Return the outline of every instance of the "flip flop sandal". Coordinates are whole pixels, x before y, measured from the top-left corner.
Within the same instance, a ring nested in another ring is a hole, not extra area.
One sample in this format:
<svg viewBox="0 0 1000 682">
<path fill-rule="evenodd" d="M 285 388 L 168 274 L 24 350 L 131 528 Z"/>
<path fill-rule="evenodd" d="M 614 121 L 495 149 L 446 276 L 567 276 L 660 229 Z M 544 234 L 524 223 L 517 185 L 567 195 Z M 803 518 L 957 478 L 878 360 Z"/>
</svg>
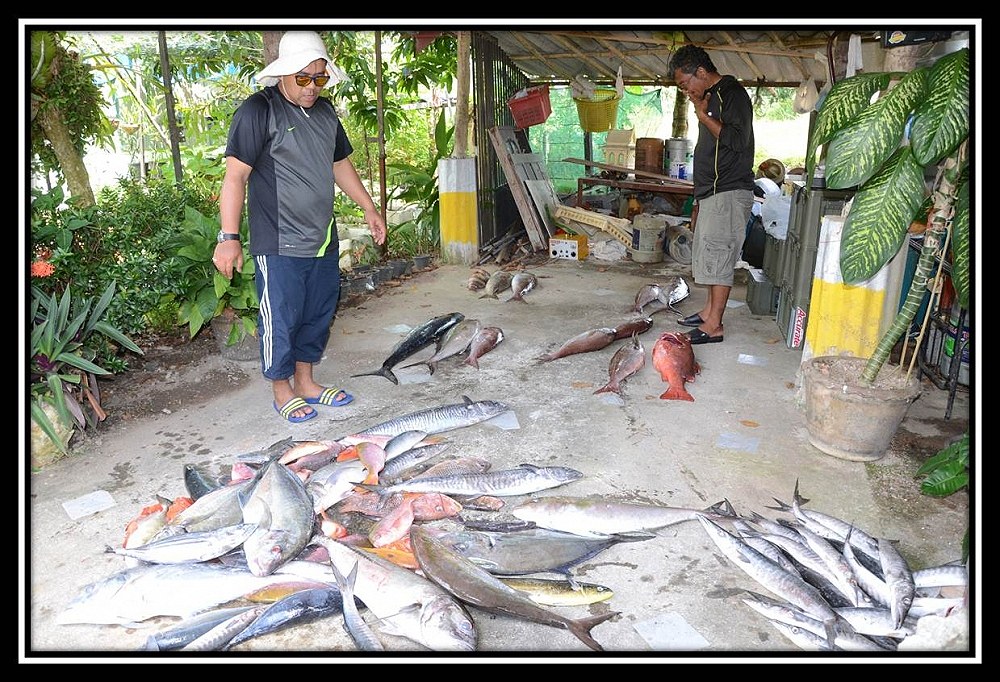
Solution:
<svg viewBox="0 0 1000 682">
<path fill-rule="evenodd" d="M 699 329 L 696 328 L 687 333 L 688 336 L 692 345 L 711 343 L 717 343 L 721 342 L 725 339 L 722 335 L 718 336 L 711 336 Z"/>
<path fill-rule="evenodd" d="M 325 388 L 317 398 L 303 398 L 304 402 L 310 405 L 341 406 L 346 405 L 352 402 L 354 397 L 342 389 L 335 389 Z"/>
<path fill-rule="evenodd" d="M 300 423 L 316 417 L 318 413 L 314 409 L 305 415 L 297 417 L 292 415 L 294 412 L 308 406 L 305 400 L 299 397 L 293 397 L 279 408 L 276 402 L 273 403 L 274 408 L 283 418 L 292 423 Z"/>
<path fill-rule="evenodd" d="M 686 317 L 677 321 L 680 325 L 692 327 L 698 327 L 705 322 L 704 321 L 699 314 L 694 314 Z"/>
</svg>

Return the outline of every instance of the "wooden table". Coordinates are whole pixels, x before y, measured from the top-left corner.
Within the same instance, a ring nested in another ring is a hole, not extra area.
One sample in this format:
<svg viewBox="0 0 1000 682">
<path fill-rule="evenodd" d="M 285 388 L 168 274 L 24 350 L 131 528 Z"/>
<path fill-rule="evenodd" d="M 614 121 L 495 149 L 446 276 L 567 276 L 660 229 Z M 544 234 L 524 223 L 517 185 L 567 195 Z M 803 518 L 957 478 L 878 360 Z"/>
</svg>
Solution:
<svg viewBox="0 0 1000 682">
<path fill-rule="evenodd" d="M 663 184 L 653 181 L 643 181 L 636 179 L 616 180 L 594 176 L 583 176 L 578 178 L 577 206 L 584 207 L 583 198 L 584 188 L 590 186 L 604 186 L 641 192 L 647 192 L 660 194 L 670 201 L 677 213 L 680 214 L 688 197 L 693 196 L 693 186 L 673 183 Z"/>
</svg>

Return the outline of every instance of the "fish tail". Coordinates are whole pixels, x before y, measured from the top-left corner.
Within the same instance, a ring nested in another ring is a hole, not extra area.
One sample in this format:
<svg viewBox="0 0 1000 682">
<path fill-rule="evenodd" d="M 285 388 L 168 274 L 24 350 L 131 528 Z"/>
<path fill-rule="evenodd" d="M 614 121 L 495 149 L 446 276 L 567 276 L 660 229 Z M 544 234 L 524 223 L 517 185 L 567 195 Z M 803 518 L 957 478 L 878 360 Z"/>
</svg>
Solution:
<svg viewBox="0 0 1000 682">
<path fill-rule="evenodd" d="M 571 633 L 592 649 L 598 651 L 603 651 L 603 646 L 593 638 L 590 633 L 591 629 L 597 625 L 619 614 L 619 612 L 610 612 L 590 617 L 567 621 L 567 626 Z"/>
<path fill-rule="evenodd" d="M 485 298 L 489 298 L 498 299 L 498 296 L 495 294 L 484 293 L 478 297 L 481 299 Z"/>
<path fill-rule="evenodd" d="M 382 367 L 377 370 L 356 374 L 350 378 L 354 378 L 366 376 L 381 376 L 389 380 L 393 383 L 398 385 L 398 380 L 390 368 Z"/>
<path fill-rule="evenodd" d="M 471 366 L 479 370 L 478 359 L 473 356 L 469 356 L 463 363 L 463 364 Z"/>
<path fill-rule="evenodd" d="M 694 402 L 694 397 L 682 387 L 672 387 L 658 397 L 664 400 L 684 400 Z"/>
<path fill-rule="evenodd" d="M 594 391 L 593 394 L 597 394 L 609 392 L 613 392 L 620 395 L 619 389 L 610 383 Z"/>
</svg>

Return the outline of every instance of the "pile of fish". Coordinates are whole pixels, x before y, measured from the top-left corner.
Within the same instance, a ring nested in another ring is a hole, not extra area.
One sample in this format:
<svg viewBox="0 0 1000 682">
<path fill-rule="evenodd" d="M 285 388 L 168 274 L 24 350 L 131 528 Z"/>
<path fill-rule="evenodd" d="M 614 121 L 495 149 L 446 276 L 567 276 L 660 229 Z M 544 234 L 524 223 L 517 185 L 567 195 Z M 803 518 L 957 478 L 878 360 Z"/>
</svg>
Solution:
<svg viewBox="0 0 1000 682">
<path fill-rule="evenodd" d="M 498 270 L 492 273 L 480 266 L 472 270 L 467 286 L 471 290 L 484 290 L 479 298 L 488 298 L 499 299 L 499 295 L 507 290 L 511 290 L 511 295 L 505 302 L 515 301 L 526 303 L 525 295 L 536 287 L 538 283 L 537 275 L 527 271 L 520 271 Z"/>
<path fill-rule="evenodd" d="M 748 590 L 742 602 L 766 618 L 773 627 L 802 649 L 816 651 L 886 652 L 895 650 L 903 639 L 915 632 L 917 619 L 926 615 L 944 615 L 965 604 L 965 596 L 949 597 L 940 595 L 944 588 L 960 588 L 967 597 L 968 573 L 965 565 L 945 565 L 912 571 L 892 540 L 871 535 L 841 519 L 806 507 L 796 485 L 791 505 L 776 499 L 778 510 L 789 514 L 794 518 L 773 520 L 757 513 L 744 518 L 728 502 L 714 509 L 729 520 L 721 522 L 706 515 L 696 517 L 718 549 L 736 566 L 753 578 L 774 597 Z"/>
<path fill-rule="evenodd" d="M 680 315 L 673 305 L 687 297 L 691 291 L 683 277 L 675 277 L 669 288 L 656 283 L 645 284 L 637 293 L 632 308 L 633 316 L 617 325 L 599 327 L 586 330 L 570 338 L 557 348 L 538 357 L 536 362 L 545 363 L 573 355 L 603 350 L 617 340 L 631 339 L 616 350 L 609 361 L 607 382 L 593 393 L 615 393 L 621 398 L 623 383 L 646 365 L 646 351 L 638 336 L 652 328 L 653 322 L 652 314 L 669 309 Z M 694 397 L 685 389 L 685 383 L 694 381 L 701 368 L 695 358 L 689 337 L 679 332 L 664 332 L 656 339 L 651 352 L 652 363 L 664 382 L 669 384 L 668 390 L 660 395 L 660 399 L 694 401 Z"/>
</svg>

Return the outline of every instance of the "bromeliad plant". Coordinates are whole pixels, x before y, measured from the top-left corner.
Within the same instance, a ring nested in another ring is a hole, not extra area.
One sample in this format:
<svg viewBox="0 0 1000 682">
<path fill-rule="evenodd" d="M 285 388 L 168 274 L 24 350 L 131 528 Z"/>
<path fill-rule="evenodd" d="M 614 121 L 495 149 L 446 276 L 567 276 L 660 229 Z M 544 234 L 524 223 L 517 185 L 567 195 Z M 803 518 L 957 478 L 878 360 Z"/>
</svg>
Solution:
<svg viewBox="0 0 1000 682">
<path fill-rule="evenodd" d="M 916 477 L 923 477 L 921 484 L 921 492 L 932 497 L 946 497 L 967 488 L 969 484 L 969 434 L 967 430 L 963 436 L 926 461 L 916 473 Z M 968 529 L 963 540 L 962 559 L 966 560 L 969 555 L 969 534 Z"/>
<path fill-rule="evenodd" d="M 104 420 L 107 415 L 102 408 L 97 376 L 112 374 L 93 362 L 97 354 L 95 333 L 128 350 L 141 355 L 143 351 L 131 340 L 103 319 L 115 292 L 115 285 L 112 281 L 95 305 L 90 298 L 73 300 L 69 288 L 60 295 L 48 295 L 36 286 L 32 286 L 30 316 L 32 323 L 30 369 L 31 413 L 32 419 L 61 452 L 65 454 L 67 442 L 62 439 L 43 408 L 45 402 L 53 407 L 63 423 L 84 429 Z"/>
<path fill-rule="evenodd" d="M 816 149 L 825 144 L 826 186 L 833 189 L 858 188 L 843 230 L 840 258 L 841 273 L 846 284 L 857 284 L 871 278 L 900 250 L 911 222 L 925 214 L 928 203 L 933 204 L 918 263 L 905 302 L 865 366 L 861 379 L 863 384 L 872 384 L 896 344 L 910 326 L 924 298 L 937 259 L 943 259 L 946 242 L 950 244 L 951 276 L 961 307 L 969 306 L 969 199 L 967 146 L 969 133 L 969 49 L 963 48 L 940 58 L 930 67 L 921 67 L 907 73 L 863 73 L 840 81 L 833 86 L 818 112 L 807 151 L 807 172 L 812 177 L 816 163 Z M 934 175 L 929 201 L 926 178 L 929 171 Z"/>
</svg>

